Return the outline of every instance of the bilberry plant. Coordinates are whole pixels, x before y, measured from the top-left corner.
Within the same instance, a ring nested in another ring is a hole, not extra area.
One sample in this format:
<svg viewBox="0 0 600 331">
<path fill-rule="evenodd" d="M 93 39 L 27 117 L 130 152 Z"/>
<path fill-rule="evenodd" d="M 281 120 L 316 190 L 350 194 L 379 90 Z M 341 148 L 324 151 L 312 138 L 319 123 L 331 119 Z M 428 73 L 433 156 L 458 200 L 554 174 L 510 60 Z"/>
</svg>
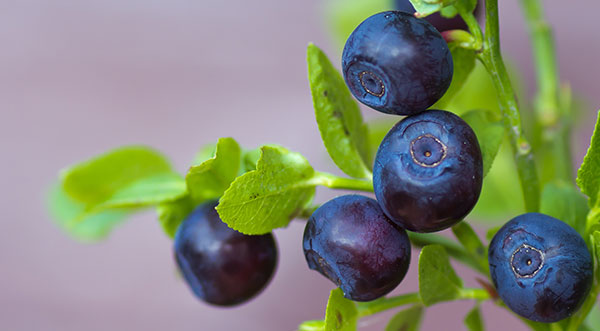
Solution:
<svg viewBox="0 0 600 331">
<path fill-rule="evenodd" d="M 409 0 L 416 13 L 395 11 L 399 1 L 371 11 L 353 10 L 351 6 L 369 7 L 371 0 L 341 1 L 331 21 L 352 22 L 342 38 L 341 74 L 317 45 L 307 45 L 308 78 L 318 127 L 329 156 L 345 175 L 341 176 L 315 170 L 304 156 L 278 145 L 267 145 L 245 150 L 232 138 L 223 138 L 201 150 L 185 176 L 176 173 L 162 154 L 146 146 L 125 146 L 64 169 L 50 197 L 50 206 L 58 225 L 75 238 L 88 241 L 101 240 L 133 212 L 154 207 L 165 233 L 174 240 L 174 260 L 193 293 L 206 303 L 225 306 L 241 304 L 265 291 L 277 265 L 277 249 L 271 231 L 285 227 L 294 219 L 307 219 L 302 248 L 306 261 L 299 261 L 339 286 L 330 293 L 324 319 L 300 323 L 299 330 L 356 330 L 359 320 L 386 310 L 398 309 L 387 329 L 416 329 L 426 308 L 440 302 L 469 299 L 475 304 L 464 320 L 469 330 L 483 330 L 479 303 L 489 300 L 512 312 L 533 330 L 583 330 L 600 328 L 589 318 L 600 290 L 600 180 L 600 120 L 596 125 L 587 154 L 574 177 L 569 142 L 575 108 L 569 89 L 560 88 L 552 32 L 544 18 L 541 0 L 520 0 L 532 45 L 538 88 L 529 123 L 524 123 L 521 111 L 527 103 L 519 103 L 500 49 L 498 0 L 480 1 L 479 8 L 486 18 L 483 28 L 475 17 L 476 0 Z M 411 251 L 418 251 L 419 292 L 388 295 L 402 281 L 409 267 Z M 374 193 L 377 200 L 358 194 L 341 196 L 319 205 L 312 200 L 318 187 Z M 460 29 L 445 30 L 442 34 L 422 18 L 433 14 L 462 19 Z M 467 288 L 449 261 L 462 264 L 479 274 L 476 288 Z M 358 102 L 387 114 L 388 123 L 364 121 Z M 488 226 L 486 241 L 470 225 Z M 432 232 L 450 228 L 456 240 Z M 489 218 L 504 220 L 501 229 L 485 222 Z M 524 128 L 536 129 L 525 135 Z"/>
</svg>

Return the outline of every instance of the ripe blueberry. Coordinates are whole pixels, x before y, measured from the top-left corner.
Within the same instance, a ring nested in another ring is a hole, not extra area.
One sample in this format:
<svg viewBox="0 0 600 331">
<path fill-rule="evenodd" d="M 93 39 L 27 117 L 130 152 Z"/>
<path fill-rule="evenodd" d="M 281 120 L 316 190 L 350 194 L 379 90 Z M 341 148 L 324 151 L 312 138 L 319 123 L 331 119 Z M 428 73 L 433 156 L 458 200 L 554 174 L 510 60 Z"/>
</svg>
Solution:
<svg viewBox="0 0 600 331">
<path fill-rule="evenodd" d="M 536 213 L 528 213 L 513 218 L 499 230 L 492 240 L 489 247 L 489 262 L 491 278 L 502 300 L 512 311 L 530 320 L 542 322 L 555 322 L 568 317 L 577 310 L 586 298 L 592 284 L 592 259 L 583 239 L 573 228 L 561 221 L 547 215 Z"/>
<path fill-rule="evenodd" d="M 222 222 L 215 208 L 217 201 L 211 201 L 203 204 L 196 208 L 183 222 L 178 229 L 174 239 L 175 255 L 178 266 L 188 284 L 197 297 L 211 304 L 222 306 L 230 306 L 240 304 L 257 295 L 269 282 L 274 272 L 277 262 L 277 248 L 272 234 L 258 235 L 244 235 L 230 228 Z"/>
<path fill-rule="evenodd" d="M 392 291 L 403 279 L 408 269 L 411 249 L 409 240 L 405 231 L 390 221 L 385 215 L 375 200 L 359 195 L 344 195 L 329 201 L 317 209 L 308 220 L 304 231 L 303 246 L 305 257 L 310 268 L 319 272 L 341 288 L 346 298 L 357 301 L 372 301 Z"/>
<path fill-rule="evenodd" d="M 387 11 L 369 17 L 354 30 L 346 42 L 342 57 L 342 69 L 345 81 L 353 95 L 362 103 L 384 113 L 404 115 L 414 114 L 425 110 L 441 98 L 451 83 L 453 72 L 452 56 L 446 43 L 438 31 L 426 21 L 400 11 Z"/>
<path fill-rule="evenodd" d="M 437 30 L 441 32 L 449 30 L 453 30 L 458 29 L 467 30 L 468 28 L 466 24 L 462 18 L 458 14 L 452 18 L 446 18 L 442 16 L 439 11 L 424 18 L 426 20 L 434 26 Z M 406 12 L 410 14 L 414 14 L 416 12 L 413 6 L 409 0 L 395 0 L 394 5 L 395 9 L 401 11 Z M 479 16 L 481 11 L 479 4 L 474 11 L 475 16 Z"/>
<path fill-rule="evenodd" d="M 483 174 L 481 151 L 476 137 L 472 129 L 459 117 L 450 112 L 438 110 L 432 110 L 404 118 L 391 129 L 380 144 L 375 160 L 373 178 L 374 189 L 377 200 L 388 217 L 408 230 L 419 232 L 432 232 L 441 230 L 451 226 L 466 216 L 476 204 L 481 190 Z"/>
</svg>

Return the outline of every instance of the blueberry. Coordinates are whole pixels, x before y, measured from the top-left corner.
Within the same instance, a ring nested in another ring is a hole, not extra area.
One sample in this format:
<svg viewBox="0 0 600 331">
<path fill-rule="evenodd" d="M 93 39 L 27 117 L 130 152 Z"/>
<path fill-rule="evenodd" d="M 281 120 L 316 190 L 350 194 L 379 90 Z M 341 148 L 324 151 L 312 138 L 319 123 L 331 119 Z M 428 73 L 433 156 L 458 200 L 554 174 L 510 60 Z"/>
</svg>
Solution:
<svg viewBox="0 0 600 331">
<path fill-rule="evenodd" d="M 220 306 L 230 306 L 240 304 L 256 296 L 269 282 L 274 272 L 277 262 L 277 249 L 273 234 L 257 235 L 244 235 L 230 228 L 222 222 L 215 208 L 217 201 L 210 201 L 199 206 L 183 221 L 176 233 L 174 243 L 176 260 L 183 275 L 188 284 L 197 297 L 208 303 Z"/>
<path fill-rule="evenodd" d="M 409 266 L 411 249 L 409 240 L 405 231 L 390 221 L 385 215 L 375 200 L 359 195 L 344 195 L 329 201 L 318 208 L 309 219 L 304 230 L 303 245 L 305 257 L 310 268 L 317 271 L 332 281 L 342 289 L 346 298 L 357 301 L 371 301 L 392 291 L 404 278 Z"/>
<path fill-rule="evenodd" d="M 582 238 L 572 227 L 557 219 L 540 213 L 528 213 L 513 218 L 500 229 L 491 241 L 489 248 L 489 262 L 491 278 L 502 300 L 515 313 L 530 320 L 542 322 L 555 322 L 568 317 L 578 309 L 586 298 L 592 284 L 592 259 Z"/>
<path fill-rule="evenodd" d="M 442 16 L 439 11 L 424 18 L 426 20 L 434 26 L 438 31 L 442 32 L 450 30 L 460 29 L 464 30 L 468 30 L 467 26 L 463 19 L 458 14 L 452 18 L 446 18 Z M 406 12 L 410 14 L 414 14 L 416 12 L 409 0 L 395 0 L 394 5 L 395 9 L 401 11 Z M 479 2 L 474 11 L 475 16 L 478 17 L 481 12 Z"/>
<path fill-rule="evenodd" d="M 432 232 L 441 230 L 451 226 L 466 216 L 476 204 L 481 190 L 483 174 L 481 151 L 476 137 L 470 126 L 459 117 L 447 111 L 432 110 L 404 118 L 391 129 L 380 144 L 375 160 L 373 178 L 374 189 L 377 200 L 388 217 L 406 229 L 418 232 Z"/>
<path fill-rule="evenodd" d="M 354 30 L 346 42 L 342 57 L 342 69 L 345 80 L 351 92 L 360 102 L 384 113 L 404 115 L 414 114 L 425 110 L 441 98 L 451 83 L 453 72 L 452 56 L 446 43 L 438 31 L 426 21 L 400 11 L 387 11 L 369 17 Z"/>
</svg>

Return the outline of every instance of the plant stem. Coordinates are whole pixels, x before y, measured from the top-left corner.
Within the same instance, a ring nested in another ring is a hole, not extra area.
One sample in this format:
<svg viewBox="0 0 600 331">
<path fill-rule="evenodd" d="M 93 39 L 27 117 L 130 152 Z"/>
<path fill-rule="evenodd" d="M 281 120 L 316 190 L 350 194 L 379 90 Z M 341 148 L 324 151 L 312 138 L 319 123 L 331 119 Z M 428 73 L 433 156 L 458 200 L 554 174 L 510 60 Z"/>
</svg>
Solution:
<svg viewBox="0 0 600 331">
<path fill-rule="evenodd" d="M 360 318 L 368 316 L 404 305 L 415 304 L 422 304 L 422 302 L 419 293 L 411 293 L 407 294 L 379 299 L 371 302 L 361 303 L 357 304 L 358 312 L 358 317 Z M 490 299 L 488 292 L 482 289 L 476 288 L 466 288 L 460 290 L 459 295 L 455 300 L 485 300 Z"/>
<path fill-rule="evenodd" d="M 537 121 L 541 126 L 543 147 L 541 150 L 544 163 L 550 165 L 546 171 L 542 171 L 542 179 L 561 179 L 572 183 L 572 157 L 570 151 L 570 126 L 569 107 L 561 107 L 560 102 L 559 76 L 554 41 L 550 25 L 545 21 L 542 6 L 539 0 L 519 0 L 529 29 L 529 34 L 533 45 L 532 49 L 536 71 L 538 90 L 535 101 L 535 106 Z M 544 177 L 544 173 L 549 174 Z"/>
<path fill-rule="evenodd" d="M 361 318 L 367 316 L 373 315 L 380 312 L 394 308 L 404 305 L 413 304 L 421 304 L 421 299 L 419 293 L 409 293 L 407 294 L 386 298 L 382 298 L 371 302 L 361 303 L 358 304 L 358 317 Z"/>
<path fill-rule="evenodd" d="M 476 18 L 472 12 L 467 13 L 461 13 L 461 16 L 467 25 L 471 34 L 475 40 L 475 44 L 473 46 L 474 50 L 481 51 L 482 46 L 483 42 L 483 34 Z"/>
<path fill-rule="evenodd" d="M 368 180 L 347 178 L 337 176 L 327 173 L 321 172 L 317 172 L 312 180 L 316 185 L 320 185 L 325 186 L 329 188 L 336 189 L 353 190 L 369 192 L 373 192 L 373 187 L 372 180 Z"/>
<path fill-rule="evenodd" d="M 410 232 L 407 232 L 412 244 L 417 247 L 423 247 L 427 245 L 436 244 L 443 246 L 450 256 L 476 271 L 488 277 L 489 273 L 487 269 L 483 268 L 482 264 L 473 258 L 463 247 L 452 240 L 439 235 Z"/>
<path fill-rule="evenodd" d="M 500 49 L 498 11 L 498 0 L 486 0 L 486 28 L 483 52 L 479 54 L 479 58 L 486 68 L 491 77 L 498 95 L 499 105 L 502 112 L 504 122 L 508 132 L 512 148 L 524 198 L 526 211 L 531 212 L 536 212 L 539 208 L 540 192 L 539 183 L 532 151 L 531 146 L 523 134 L 520 112 L 513 88 L 503 61 Z"/>
</svg>

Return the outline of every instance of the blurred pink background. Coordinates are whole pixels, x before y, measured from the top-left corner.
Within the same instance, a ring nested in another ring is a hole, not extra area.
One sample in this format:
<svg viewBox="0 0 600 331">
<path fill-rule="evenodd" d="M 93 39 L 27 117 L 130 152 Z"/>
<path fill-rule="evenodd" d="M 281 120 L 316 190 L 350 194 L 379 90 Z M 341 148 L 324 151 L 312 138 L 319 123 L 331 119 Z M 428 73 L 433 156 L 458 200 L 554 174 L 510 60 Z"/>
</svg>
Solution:
<svg viewBox="0 0 600 331">
<path fill-rule="evenodd" d="M 249 1 L 57 0 L 0 1 L 0 132 L 3 218 L 0 234 L 0 330 L 270 330 L 293 331 L 302 320 L 322 318 L 331 283 L 307 268 L 301 250 L 302 222 L 294 221 L 289 228 L 275 231 L 280 248 L 279 268 L 270 286 L 254 301 L 235 309 L 216 309 L 196 300 L 175 272 L 171 243 L 161 230 L 152 210 L 136 215 L 100 244 L 84 245 L 71 240 L 52 223 L 44 207 L 44 194 L 62 167 L 123 144 L 146 144 L 156 147 L 170 157 L 183 174 L 199 147 L 222 136 L 232 136 L 248 148 L 272 141 L 304 154 L 317 169 L 336 172 L 326 155 L 316 127 L 306 75 L 305 48 L 310 40 L 324 48 L 335 62 L 340 56 L 325 28 L 320 8 L 325 0 L 284 1 L 266 0 Z M 593 0 L 547 1 L 547 16 L 555 28 L 562 79 L 571 83 L 573 90 L 587 98 L 586 120 L 576 133 L 578 143 L 574 144 L 577 163 L 582 159 L 600 102 L 599 81 L 600 41 L 596 25 L 600 3 Z M 533 76 L 528 39 L 516 0 L 502 0 L 500 11 L 504 52 L 519 65 L 528 86 L 532 86 Z M 427 310 L 423 330 L 463 330 L 462 320 L 472 304 L 439 304 Z M 521 330 L 525 327 L 514 317 L 490 303 L 483 304 L 488 330 Z M 394 293 L 405 293 L 417 289 L 415 258 L 408 276 Z M 377 330 L 388 315 L 370 320 L 363 330 Z M 468 285 L 476 286 L 473 274 L 459 268 Z M 337 193 L 320 189 L 317 198 L 321 201 Z"/>
</svg>

